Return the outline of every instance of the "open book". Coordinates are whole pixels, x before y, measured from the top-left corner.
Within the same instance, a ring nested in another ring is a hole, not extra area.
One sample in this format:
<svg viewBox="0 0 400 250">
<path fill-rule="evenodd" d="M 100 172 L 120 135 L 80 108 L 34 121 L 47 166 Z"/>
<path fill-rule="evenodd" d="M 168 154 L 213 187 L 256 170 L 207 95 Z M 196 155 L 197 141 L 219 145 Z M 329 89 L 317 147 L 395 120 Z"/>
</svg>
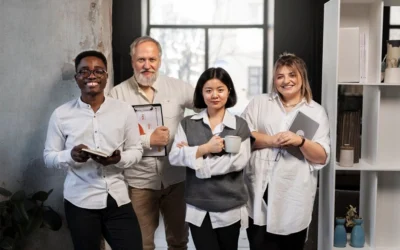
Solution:
<svg viewBox="0 0 400 250">
<path fill-rule="evenodd" d="M 82 151 L 84 151 L 90 154 L 106 158 L 111 156 L 114 152 L 115 151 L 126 141 L 126 139 L 124 140 L 119 144 L 118 145 L 116 148 L 109 153 L 104 152 L 99 150 L 95 150 L 87 148 L 83 148 Z"/>
</svg>

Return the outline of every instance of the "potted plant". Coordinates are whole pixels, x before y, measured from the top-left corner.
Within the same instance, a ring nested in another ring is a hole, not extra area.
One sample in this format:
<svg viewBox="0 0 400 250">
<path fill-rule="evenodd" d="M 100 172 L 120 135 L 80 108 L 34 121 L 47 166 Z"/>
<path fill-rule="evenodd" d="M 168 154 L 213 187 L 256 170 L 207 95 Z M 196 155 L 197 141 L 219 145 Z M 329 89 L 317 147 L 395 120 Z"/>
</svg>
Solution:
<svg viewBox="0 0 400 250">
<path fill-rule="evenodd" d="M 62 224 L 61 217 L 49 206 L 45 206 L 44 203 L 48 198 L 52 191 L 39 191 L 30 196 L 27 196 L 24 191 L 21 190 L 14 193 L 0 187 L 0 194 L 7 198 L 0 202 L 0 250 L 13 250 L 22 249 L 27 238 L 34 232 L 40 228 L 44 227 L 56 231 L 60 229 Z"/>
<path fill-rule="evenodd" d="M 359 217 L 359 215 L 357 211 L 357 208 L 351 205 L 350 204 L 347 208 L 346 217 L 345 215 L 346 220 L 346 224 L 345 225 L 348 231 L 348 232 L 352 232 L 351 231 L 355 224 L 355 219 L 361 219 L 361 217 Z"/>
</svg>

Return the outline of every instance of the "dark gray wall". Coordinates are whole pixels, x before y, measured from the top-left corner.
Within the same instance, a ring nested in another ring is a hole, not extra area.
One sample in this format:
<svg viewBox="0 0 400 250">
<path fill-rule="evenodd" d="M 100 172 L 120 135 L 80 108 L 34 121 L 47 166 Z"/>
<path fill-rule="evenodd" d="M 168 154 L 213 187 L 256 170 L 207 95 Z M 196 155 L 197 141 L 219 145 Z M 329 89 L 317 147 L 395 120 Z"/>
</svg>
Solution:
<svg viewBox="0 0 400 250">
<path fill-rule="evenodd" d="M 141 26 L 141 1 L 123 0 L 113 1 L 113 16 L 112 20 L 113 28 L 112 42 L 114 70 L 114 81 L 116 85 L 132 76 L 133 72 L 130 61 L 130 49 L 129 47 L 133 40 L 142 35 Z"/>
<path fill-rule="evenodd" d="M 47 204 L 63 215 L 63 198 L 62 193 L 66 170 L 49 169 L 45 168 L 43 160 L 43 151 L 49 117 L 55 108 L 63 103 L 80 96 L 80 92 L 73 78 L 74 74 L 74 57 L 83 50 L 94 49 L 102 50 L 110 61 L 111 55 L 111 28 L 112 0 L 36 0 L 32 1 L 22 0 L 0 0 L 0 90 L 0 186 L 15 191 L 23 188 L 28 194 L 37 191 L 54 189 Z M 65 222 L 61 232 L 41 231 L 33 241 L 29 243 L 29 250 L 69 250 L 73 248 Z M 112 76 L 112 62 L 109 68 Z M 0 200 L 5 198 L 0 196 Z"/>
<path fill-rule="evenodd" d="M 328 0 L 275 0 L 274 52 L 274 60 L 276 60 L 281 53 L 286 52 L 294 53 L 302 58 L 307 63 L 309 78 L 315 102 L 316 101 L 320 103 L 321 99 L 322 59 L 322 46 L 323 24 L 323 5 Z"/>
</svg>

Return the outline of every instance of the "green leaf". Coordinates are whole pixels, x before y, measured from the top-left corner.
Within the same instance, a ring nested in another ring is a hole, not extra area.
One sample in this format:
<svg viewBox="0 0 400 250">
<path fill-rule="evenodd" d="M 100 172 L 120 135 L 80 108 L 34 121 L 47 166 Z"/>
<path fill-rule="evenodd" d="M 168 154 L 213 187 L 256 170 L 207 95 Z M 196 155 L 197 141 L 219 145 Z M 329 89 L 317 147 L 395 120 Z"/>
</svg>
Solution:
<svg viewBox="0 0 400 250">
<path fill-rule="evenodd" d="M 28 223 L 25 228 L 26 235 L 28 235 L 40 228 L 41 224 L 42 226 L 43 218 L 43 212 L 41 207 L 38 207 L 34 209 L 30 211 L 29 211 L 31 215 Z"/>
<path fill-rule="evenodd" d="M 14 239 L 13 239 L 10 237 L 7 236 L 3 238 L 0 243 L 0 249 L 5 250 L 12 250 L 14 246 Z"/>
<path fill-rule="evenodd" d="M 4 196 L 9 197 L 12 195 L 12 194 L 13 193 L 8 190 L 4 188 L 0 187 L 0 194 Z"/>
<path fill-rule="evenodd" d="M 25 208 L 25 206 L 23 202 L 16 202 L 14 205 L 16 210 L 13 214 L 17 215 L 15 217 L 18 222 L 21 223 L 27 222 L 29 219 L 29 217 Z"/>
<path fill-rule="evenodd" d="M 16 202 L 23 202 L 25 200 L 26 196 L 24 191 L 20 190 L 21 191 L 18 191 L 11 196 L 11 201 Z"/>
<path fill-rule="evenodd" d="M 40 192 L 36 192 L 32 197 L 32 200 L 39 201 L 43 202 L 47 200 L 49 194 L 47 193 L 49 192 L 42 191 L 38 191 Z"/>
<path fill-rule="evenodd" d="M 0 204 L 0 209 L 5 208 L 8 206 L 9 202 L 10 201 L 1 201 Z"/>
</svg>

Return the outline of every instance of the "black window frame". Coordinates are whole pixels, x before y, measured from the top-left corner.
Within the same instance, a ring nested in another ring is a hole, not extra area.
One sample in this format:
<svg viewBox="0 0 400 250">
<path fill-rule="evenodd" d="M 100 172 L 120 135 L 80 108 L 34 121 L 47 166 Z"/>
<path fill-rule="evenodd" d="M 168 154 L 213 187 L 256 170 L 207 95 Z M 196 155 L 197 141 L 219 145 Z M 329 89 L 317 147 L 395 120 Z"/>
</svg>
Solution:
<svg viewBox="0 0 400 250">
<path fill-rule="evenodd" d="M 268 21 L 268 0 L 264 0 L 264 9 L 263 24 L 241 25 L 233 25 L 231 24 L 227 25 L 223 24 L 211 25 L 185 25 L 165 24 L 167 25 L 159 24 L 150 24 L 150 1 L 152 0 L 147 0 L 147 19 L 146 34 L 150 36 L 150 31 L 152 28 L 165 29 L 204 29 L 205 33 L 205 69 L 209 69 L 209 34 L 208 30 L 213 29 L 231 29 L 254 28 L 258 28 L 263 30 L 263 45 L 262 68 L 262 93 L 267 93 L 268 87 L 267 85 L 268 73 L 267 69 L 268 65 L 268 28 L 269 30 Z"/>
</svg>

